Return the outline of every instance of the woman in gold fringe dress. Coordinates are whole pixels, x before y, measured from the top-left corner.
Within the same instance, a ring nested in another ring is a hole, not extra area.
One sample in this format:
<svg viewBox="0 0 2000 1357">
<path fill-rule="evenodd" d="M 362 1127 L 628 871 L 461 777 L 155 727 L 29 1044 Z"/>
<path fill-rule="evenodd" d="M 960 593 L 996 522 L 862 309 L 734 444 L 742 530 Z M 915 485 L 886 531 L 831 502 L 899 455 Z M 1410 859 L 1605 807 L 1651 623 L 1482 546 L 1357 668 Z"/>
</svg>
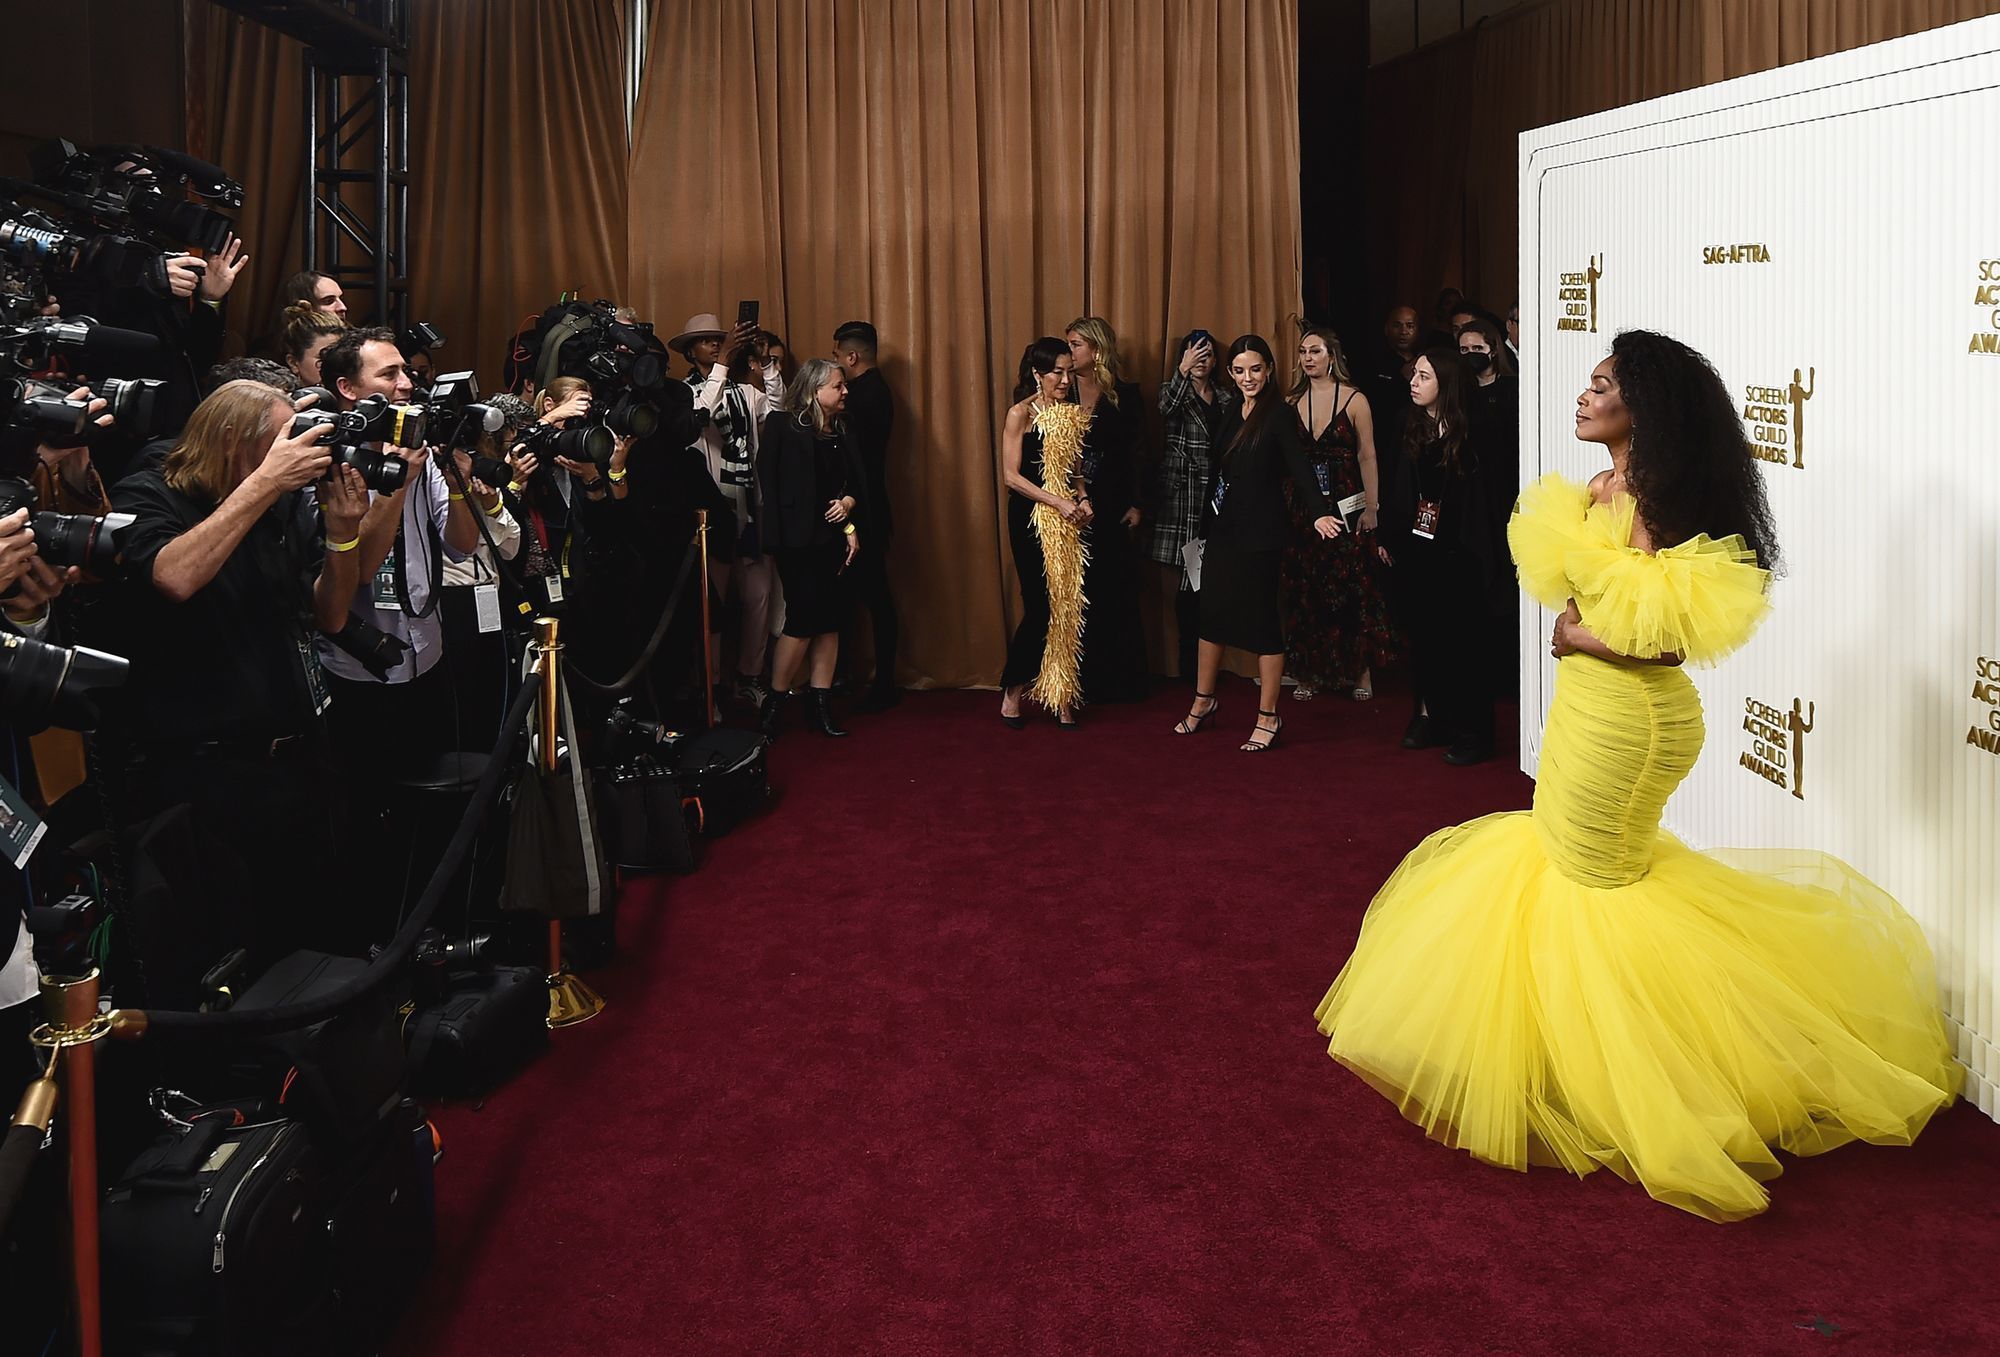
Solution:
<svg viewBox="0 0 2000 1357">
<path fill-rule="evenodd" d="M 1070 347 L 1061 339 L 1045 336 L 1029 345 L 1022 356 L 1014 399 L 1004 422 L 1001 459 L 1008 496 L 1009 535 L 1023 597 L 1023 616 L 1012 638 L 1002 679 L 1001 719 L 1012 729 L 1025 727 L 1021 704 L 1024 693 L 1055 714 L 1063 728 L 1074 728 L 1081 697 L 1080 671 L 1085 601 L 1083 585 L 1086 554 L 1081 531 L 1090 520 L 1090 507 L 1083 483 L 1082 446 L 1087 421 L 1080 408 L 1068 402 L 1072 373 Z"/>
<path fill-rule="evenodd" d="M 1726 388 L 1704 357 L 1668 337 L 1636 330 L 1621 335 L 1577 402 L 1577 437 L 1607 445 L 1612 466 L 1583 487 L 1550 475 L 1524 491 L 1508 531 L 1523 588 L 1559 614 L 1551 644 L 1559 663 L 1532 811 L 1490 816 L 1432 834 L 1408 856 L 1371 905 L 1353 953 L 1315 1014 L 1331 1051 L 1434 1137 L 1503 1167 L 1553 1163 L 1580 1175 L 1605 1166 L 1667 1203 L 1720 1222 L 1762 1212 L 1780 1165 L 1773 1149 L 1812 1155 L 1854 1140 L 1907 1145 L 1961 1085 L 1938 1014 L 1932 956 L 1916 923 L 1887 895 L 1839 860 L 1817 853 L 1697 854 L 1658 827 L 1663 804 L 1694 764 L 1703 740 L 1701 703 L 1681 664 L 1713 661 L 1745 642 L 1763 617 L 1776 546 L 1760 477 Z"/>
</svg>

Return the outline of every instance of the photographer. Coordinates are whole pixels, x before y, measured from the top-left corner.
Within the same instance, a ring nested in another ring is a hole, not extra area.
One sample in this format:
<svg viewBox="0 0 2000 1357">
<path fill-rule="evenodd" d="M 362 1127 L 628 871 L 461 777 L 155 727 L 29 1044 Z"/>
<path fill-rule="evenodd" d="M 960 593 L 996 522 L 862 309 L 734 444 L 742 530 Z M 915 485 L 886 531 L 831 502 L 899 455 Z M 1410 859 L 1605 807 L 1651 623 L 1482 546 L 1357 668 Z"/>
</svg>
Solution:
<svg viewBox="0 0 2000 1357">
<path fill-rule="evenodd" d="M 725 333 L 713 313 L 694 317 L 670 343 L 692 366 L 686 383 L 694 392 L 694 407 L 701 431 L 692 446 L 705 460 L 708 473 L 727 505 L 709 536 L 709 555 L 716 596 L 726 601 L 733 587 L 739 611 L 734 686 L 739 700 L 760 710 L 768 693 L 762 682 L 771 629 L 772 597 L 776 587 L 775 565 L 760 545 L 756 465 L 760 425 L 784 394 L 778 373 L 758 341 L 758 327 L 746 322 Z M 717 612 L 711 644 L 716 674 L 720 674 L 722 610 Z M 755 376 L 756 386 L 730 381 L 729 370 L 741 354 L 744 372 Z"/>
<path fill-rule="evenodd" d="M 349 329 L 338 315 L 330 311 L 314 309 L 310 305 L 299 303 L 286 308 L 278 337 L 279 356 L 302 385 L 321 386 L 320 356 Z"/>
<path fill-rule="evenodd" d="M 259 889 L 273 896 L 251 944 L 273 949 L 294 945 L 322 919 L 334 856 L 334 817 L 328 810 L 329 753 L 322 720 L 328 696 L 311 635 L 340 625 L 359 580 L 357 551 L 367 492 L 354 468 L 333 468 L 329 449 L 315 445 L 327 426 L 286 437 L 293 410 L 283 395 L 256 381 L 231 381 L 202 402 L 164 461 L 143 468 L 114 487 L 119 510 L 134 514 L 119 585 L 120 623 L 111 642 L 132 661 L 131 682 L 114 714 L 131 756 L 120 793 L 120 818 L 129 825 L 183 802 L 193 805 L 199 828 L 235 848 Z"/>
<path fill-rule="evenodd" d="M 344 754 L 372 780 L 384 775 L 383 756 L 393 765 L 441 750 L 449 692 L 442 675 L 431 677 L 443 648 L 443 626 L 431 599 L 445 559 L 463 561 L 481 540 L 466 493 L 449 485 L 439 463 L 422 448 L 390 450 L 408 464 L 407 479 L 391 493 L 374 492 L 360 531 L 357 578 L 344 618 L 323 629 L 331 633 L 352 632 L 350 619 L 388 642 L 370 641 L 366 660 L 326 636 L 319 643 L 336 701 L 332 720 Z M 382 327 L 350 330 L 322 352 L 320 366 L 342 410 L 353 410 L 364 398 L 378 395 L 399 403 L 407 400 L 413 388 L 392 332 Z"/>
</svg>

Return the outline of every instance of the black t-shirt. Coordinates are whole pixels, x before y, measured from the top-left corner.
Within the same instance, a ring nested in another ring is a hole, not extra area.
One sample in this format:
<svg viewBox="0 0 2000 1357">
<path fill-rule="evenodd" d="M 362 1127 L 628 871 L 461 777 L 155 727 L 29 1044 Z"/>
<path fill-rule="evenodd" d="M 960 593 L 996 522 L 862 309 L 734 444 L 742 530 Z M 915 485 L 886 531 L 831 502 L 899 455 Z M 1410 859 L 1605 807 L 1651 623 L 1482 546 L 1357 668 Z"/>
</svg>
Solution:
<svg viewBox="0 0 2000 1357">
<path fill-rule="evenodd" d="M 854 444 L 867 483 L 861 497 L 860 523 L 879 541 L 894 528 L 887 479 L 886 457 L 893 423 L 893 398 L 878 368 L 872 368 L 849 382 L 844 421 Z"/>
<path fill-rule="evenodd" d="M 154 562 L 163 548 L 214 513 L 215 505 L 203 496 L 174 490 L 157 463 L 144 466 L 112 489 L 114 508 L 135 515 L 124 555 L 124 576 L 114 589 L 96 644 L 130 659 L 132 673 L 114 708 L 116 721 L 133 741 L 262 740 L 306 732 L 317 723 L 307 664 L 313 664 L 312 587 L 321 567 L 325 545 L 323 524 L 314 502 L 302 492 L 287 493 L 261 517 L 208 583 L 184 604 L 170 601 L 153 586 Z"/>
</svg>

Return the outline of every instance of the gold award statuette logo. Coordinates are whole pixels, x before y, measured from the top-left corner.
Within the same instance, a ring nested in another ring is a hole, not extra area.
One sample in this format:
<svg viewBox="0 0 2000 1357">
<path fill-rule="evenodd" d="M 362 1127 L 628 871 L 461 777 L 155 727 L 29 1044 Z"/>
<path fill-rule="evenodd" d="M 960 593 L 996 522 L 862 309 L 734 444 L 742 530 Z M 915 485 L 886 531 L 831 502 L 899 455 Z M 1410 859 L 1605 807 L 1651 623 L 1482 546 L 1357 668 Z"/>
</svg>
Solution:
<svg viewBox="0 0 2000 1357">
<path fill-rule="evenodd" d="M 1604 274 L 1602 254 L 1592 254 L 1585 270 L 1560 273 L 1555 310 L 1557 330 L 1596 333 L 1598 329 L 1598 281 Z"/>
<path fill-rule="evenodd" d="M 1816 368 L 1808 367 L 1802 371 L 1794 367 L 1789 382 L 1783 386 L 1747 385 L 1744 389 L 1743 418 L 1751 433 L 1749 444 L 1751 454 L 1759 460 L 1804 469 L 1804 416 L 1806 403 L 1813 397 L 1816 387 Z"/>
<path fill-rule="evenodd" d="M 1982 750 L 1992 755 L 2000 756 L 2000 659 L 1981 655 L 1975 662 L 1971 699 L 1985 708 L 1969 727 L 1965 739 L 1965 744 Z"/>
<path fill-rule="evenodd" d="M 1975 330 L 1969 339 L 1967 353 L 2000 356 L 2000 259 L 1988 259 L 1979 262 L 1973 303 L 1980 311 Z"/>
<path fill-rule="evenodd" d="M 1788 711 L 1751 698 L 1746 698 L 1742 730 L 1751 737 L 1751 747 L 1740 754 L 1738 765 L 1782 790 L 1788 790 L 1795 799 L 1803 800 L 1805 796 L 1803 751 L 1805 739 L 1815 728 L 1815 704 L 1794 698 Z"/>
</svg>

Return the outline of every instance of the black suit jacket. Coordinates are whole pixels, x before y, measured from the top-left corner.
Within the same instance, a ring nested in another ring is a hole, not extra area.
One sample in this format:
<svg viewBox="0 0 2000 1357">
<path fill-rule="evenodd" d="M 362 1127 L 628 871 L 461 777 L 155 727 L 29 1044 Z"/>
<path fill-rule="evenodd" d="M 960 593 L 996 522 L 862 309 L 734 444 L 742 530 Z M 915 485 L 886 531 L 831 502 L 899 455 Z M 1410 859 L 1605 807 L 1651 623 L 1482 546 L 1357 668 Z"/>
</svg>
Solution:
<svg viewBox="0 0 2000 1357">
<path fill-rule="evenodd" d="M 1243 445 L 1231 447 L 1243 424 L 1238 408 L 1233 406 L 1224 415 L 1211 458 L 1214 467 L 1204 519 L 1206 540 L 1246 551 L 1281 550 L 1290 543 L 1290 517 L 1282 482 L 1289 475 L 1296 493 L 1304 497 L 1315 519 L 1336 512 L 1319 487 L 1303 447 L 1297 415 L 1273 390 L 1262 397 L 1278 403 L 1259 435 Z M 1216 480 L 1226 480 L 1227 491 L 1219 514 L 1214 508 Z"/>
<path fill-rule="evenodd" d="M 788 411 L 773 411 L 763 422 L 757 464 L 763 504 L 760 528 L 764 550 L 792 549 L 835 542 L 843 535 L 843 525 L 828 522 L 824 516 L 830 499 L 848 494 L 861 501 L 865 493 L 865 477 L 853 437 L 836 436 L 834 450 L 839 469 L 832 485 L 822 485 L 818 469 L 822 441 Z M 868 531 L 871 522 L 862 506 L 853 516 L 859 531 Z"/>
<path fill-rule="evenodd" d="M 866 477 L 861 488 L 854 492 L 867 516 L 867 525 L 879 549 L 893 527 L 887 472 L 887 453 L 893 425 L 893 398 L 878 368 L 872 368 L 849 382 L 844 421 Z"/>
</svg>

